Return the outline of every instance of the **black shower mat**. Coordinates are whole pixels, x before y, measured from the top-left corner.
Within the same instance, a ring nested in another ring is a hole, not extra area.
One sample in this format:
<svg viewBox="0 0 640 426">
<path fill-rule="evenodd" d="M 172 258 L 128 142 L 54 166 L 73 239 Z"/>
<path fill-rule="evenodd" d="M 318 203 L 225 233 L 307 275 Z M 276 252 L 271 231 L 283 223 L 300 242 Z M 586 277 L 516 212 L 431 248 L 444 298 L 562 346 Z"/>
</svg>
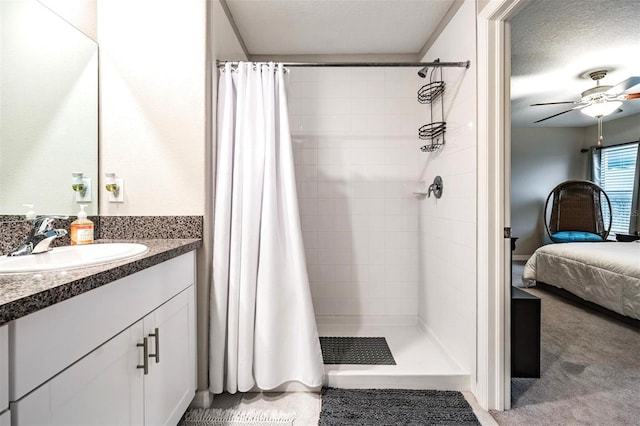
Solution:
<svg viewBox="0 0 640 426">
<path fill-rule="evenodd" d="M 397 365 L 389 347 L 384 337 L 320 337 L 320 340 L 324 364 L 347 364 L 370 365 Z"/>
</svg>

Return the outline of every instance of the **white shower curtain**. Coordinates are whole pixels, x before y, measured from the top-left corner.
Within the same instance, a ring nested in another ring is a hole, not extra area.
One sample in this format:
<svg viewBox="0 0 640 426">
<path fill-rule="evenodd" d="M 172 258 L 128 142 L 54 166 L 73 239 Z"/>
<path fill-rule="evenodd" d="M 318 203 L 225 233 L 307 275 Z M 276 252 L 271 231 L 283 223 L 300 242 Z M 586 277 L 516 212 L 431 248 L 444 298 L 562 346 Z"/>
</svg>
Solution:
<svg viewBox="0 0 640 426">
<path fill-rule="evenodd" d="M 213 256 L 213 281 L 211 285 L 209 378 L 211 393 L 247 391 L 255 387 L 261 390 L 269 390 L 292 380 L 313 387 L 322 385 L 323 368 L 322 358 L 311 298 L 300 226 L 284 80 L 283 65 L 240 63 L 234 68 L 228 63 L 219 75 L 217 118 L 218 137 Z"/>
</svg>

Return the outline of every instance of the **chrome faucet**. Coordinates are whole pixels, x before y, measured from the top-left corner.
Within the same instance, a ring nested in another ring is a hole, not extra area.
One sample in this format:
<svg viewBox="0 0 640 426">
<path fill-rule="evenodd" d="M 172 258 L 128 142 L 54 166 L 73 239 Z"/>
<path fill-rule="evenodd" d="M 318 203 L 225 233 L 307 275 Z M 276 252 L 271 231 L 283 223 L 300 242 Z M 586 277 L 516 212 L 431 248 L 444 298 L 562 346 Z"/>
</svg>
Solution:
<svg viewBox="0 0 640 426">
<path fill-rule="evenodd" d="M 34 220 L 30 233 L 26 241 L 8 254 L 8 256 L 19 256 L 33 254 L 43 253 L 51 250 L 50 245 L 55 238 L 67 235 L 67 231 L 64 229 L 53 229 L 53 223 L 54 219 L 67 219 L 67 216 L 40 216 Z"/>
</svg>

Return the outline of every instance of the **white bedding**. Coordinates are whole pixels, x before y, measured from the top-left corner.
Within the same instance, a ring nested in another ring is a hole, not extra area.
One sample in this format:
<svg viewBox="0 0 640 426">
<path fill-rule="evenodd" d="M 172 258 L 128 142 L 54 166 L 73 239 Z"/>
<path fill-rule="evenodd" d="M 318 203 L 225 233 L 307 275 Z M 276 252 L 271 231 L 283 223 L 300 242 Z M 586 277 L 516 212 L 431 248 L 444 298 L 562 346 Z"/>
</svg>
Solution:
<svg viewBox="0 0 640 426">
<path fill-rule="evenodd" d="M 525 266 L 523 280 L 527 286 L 534 280 L 565 289 L 584 299 L 600 305 L 620 314 L 636 319 L 640 319 L 640 242 L 596 242 L 592 243 L 580 242 L 578 243 L 568 243 L 552 244 L 541 247 L 534 253 Z"/>
</svg>

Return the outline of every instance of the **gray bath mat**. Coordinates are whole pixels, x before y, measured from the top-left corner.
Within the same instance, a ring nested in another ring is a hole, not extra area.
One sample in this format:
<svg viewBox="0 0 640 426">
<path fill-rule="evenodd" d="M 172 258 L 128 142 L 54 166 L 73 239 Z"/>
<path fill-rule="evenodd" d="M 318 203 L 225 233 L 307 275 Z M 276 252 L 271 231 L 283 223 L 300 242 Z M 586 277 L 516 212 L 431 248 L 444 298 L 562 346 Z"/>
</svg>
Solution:
<svg viewBox="0 0 640 426">
<path fill-rule="evenodd" d="M 371 365 L 396 365 L 395 361 L 388 345 L 384 337 L 320 337 L 320 340 L 324 364 L 348 364 Z"/>
<path fill-rule="evenodd" d="M 449 391 L 419 390 L 375 389 L 346 389 L 322 388 L 322 405 L 319 426 L 328 426 L 415 425 L 481 425 L 461 392 Z"/>
</svg>

